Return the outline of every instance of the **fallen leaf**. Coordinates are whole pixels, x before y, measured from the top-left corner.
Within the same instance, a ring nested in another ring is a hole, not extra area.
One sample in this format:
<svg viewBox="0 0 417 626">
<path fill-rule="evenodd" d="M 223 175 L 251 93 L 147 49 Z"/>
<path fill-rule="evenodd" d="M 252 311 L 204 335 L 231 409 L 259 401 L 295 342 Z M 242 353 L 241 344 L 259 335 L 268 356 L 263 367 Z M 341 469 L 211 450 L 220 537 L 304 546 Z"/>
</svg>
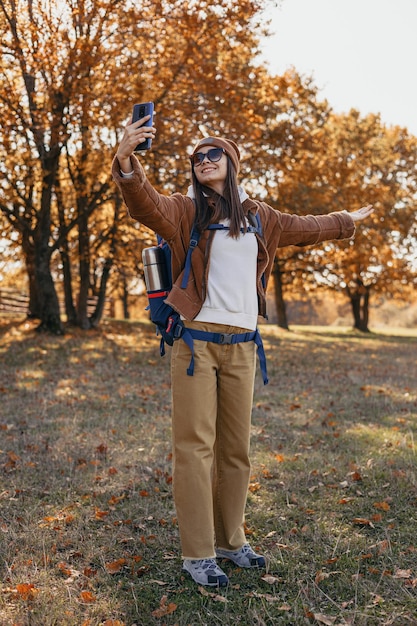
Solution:
<svg viewBox="0 0 417 626">
<path fill-rule="evenodd" d="M 88 578 L 93 578 L 97 573 L 97 571 L 90 567 L 85 567 L 83 571 L 83 575 Z"/>
<path fill-rule="evenodd" d="M 70 577 L 72 573 L 71 569 L 69 565 L 63 562 L 59 562 L 57 566 L 60 571 L 64 576 L 69 577 Z"/>
<path fill-rule="evenodd" d="M 117 560 L 109 563 L 106 563 L 105 566 L 106 571 L 110 574 L 114 574 L 120 572 L 123 567 L 126 563 L 126 559 L 125 558 L 121 558 Z"/>
<path fill-rule="evenodd" d="M 385 501 L 382 502 L 375 502 L 373 506 L 379 510 L 388 511 L 391 509 L 390 505 Z"/>
<path fill-rule="evenodd" d="M 383 540 L 377 544 L 379 554 L 383 554 L 389 547 L 389 541 L 387 540 Z"/>
<path fill-rule="evenodd" d="M 120 495 L 122 496 L 112 496 L 108 501 L 108 503 L 111 507 L 113 504 L 113 506 L 124 500 L 126 496 L 124 495 Z"/>
<path fill-rule="evenodd" d="M 353 498 L 342 498 L 339 500 L 339 504 L 349 504 L 349 502 L 353 502 L 351 501 L 355 499 Z"/>
<path fill-rule="evenodd" d="M 351 521 L 355 524 L 360 525 L 365 525 L 369 526 L 373 528 L 374 527 L 372 523 L 369 519 L 365 518 L 355 518 Z"/>
<path fill-rule="evenodd" d="M 22 583 L 16 585 L 16 591 L 20 598 L 26 601 L 32 600 L 34 596 L 38 593 L 39 590 L 32 584 L 28 583 Z"/>
<path fill-rule="evenodd" d="M 343 572 L 339 571 L 333 571 L 329 572 L 319 571 L 316 573 L 315 580 L 316 584 L 319 584 L 320 582 L 329 578 L 332 576 L 339 575 Z"/>
<path fill-rule="evenodd" d="M 317 585 L 324 580 L 325 580 L 330 577 L 330 573 L 321 571 L 318 571 L 315 576 L 315 582 Z"/>
<path fill-rule="evenodd" d="M 199 585 L 198 589 L 201 595 L 212 598 L 215 601 L 220 602 L 227 603 L 227 598 L 219 594 L 214 593 L 207 591 L 204 587 L 200 586 Z"/>
<path fill-rule="evenodd" d="M 313 613 L 313 615 L 314 619 L 320 623 L 330 626 L 335 623 L 335 622 L 337 618 L 333 617 L 327 616 L 321 613 Z"/>
<path fill-rule="evenodd" d="M 171 603 L 167 604 L 167 599 L 169 598 L 165 595 L 161 598 L 160 603 L 160 607 L 152 612 L 152 616 L 156 617 L 157 618 L 163 617 L 174 612 L 177 608 L 177 606 L 175 603 Z"/>
<path fill-rule="evenodd" d="M 89 591 L 81 591 L 81 592 L 80 596 L 82 601 L 85 603 L 92 603 L 96 602 L 96 597 Z"/>
<path fill-rule="evenodd" d="M 381 596 L 377 594 L 372 594 L 373 596 L 372 604 L 370 606 L 381 604 L 385 602 L 385 601 L 382 596 Z"/>
<path fill-rule="evenodd" d="M 263 576 L 262 575 L 261 580 L 271 585 L 276 584 L 274 583 L 280 582 L 281 579 L 272 575 L 267 574 Z"/>
<path fill-rule="evenodd" d="M 155 584 L 161 586 L 165 586 L 169 583 L 166 582 L 154 579 L 148 581 L 148 584 Z"/>
<path fill-rule="evenodd" d="M 405 579 L 411 578 L 412 574 L 412 570 L 410 569 L 405 570 L 401 569 L 397 569 L 394 574 L 394 578 Z"/>
<path fill-rule="evenodd" d="M 253 529 L 247 526 L 246 521 L 244 524 L 244 531 L 246 536 L 248 536 L 253 535 L 254 531 Z"/>
</svg>

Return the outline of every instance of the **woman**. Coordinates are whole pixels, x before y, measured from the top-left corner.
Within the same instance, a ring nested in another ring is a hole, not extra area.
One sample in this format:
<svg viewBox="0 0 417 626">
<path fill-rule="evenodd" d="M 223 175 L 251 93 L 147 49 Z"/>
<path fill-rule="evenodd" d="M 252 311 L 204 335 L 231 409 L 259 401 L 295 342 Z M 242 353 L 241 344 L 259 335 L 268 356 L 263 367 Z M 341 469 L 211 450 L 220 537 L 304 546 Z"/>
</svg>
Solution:
<svg viewBox="0 0 417 626">
<path fill-rule="evenodd" d="M 133 154 L 134 148 L 146 139 L 155 137 L 156 128 L 142 126 L 149 120 L 149 116 L 127 125 L 113 164 L 113 176 L 120 189 L 131 216 L 162 236 L 171 247 L 173 286 L 167 301 L 182 316 L 186 328 L 227 339 L 219 343 L 209 340 L 194 340 L 195 375 L 186 375 L 191 353 L 185 342 L 179 340 L 174 343 L 171 362 L 172 393 L 173 475 L 174 495 L 182 547 L 183 567 L 199 585 L 227 586 L 228 578 L 215 559 L 229 559 L 240 567 L 264 567 L 266 561 L 245 542 L 244 517 L 250 473 L 249 444 L 255 370 L 255 345 L 253 337 L 259 315 L 265 315 L 265 292 L 277 247 L 314 244 L 327 240 L 353 237 L 356 222 L 369 216 L 373 210 L 370 205 L 349 213 L 345 211 L 319 216 L 297 216 L 278 212 L 265 203 L 250 199 L 237 184 L 240 156 L 239 149 L 233 141 L 218 137 L 207 137 L 198 142 L 190 158 L 192 183 L 187 195 L 176 193 L 168 197 L 157 192 L 150 184 L 139 161 Z M 202 235 L 193 253 L 191 273 L 186 288 L 181 286 L 183 268 L 194 221 Z M 208 225 L 219 222 L 228 228 L 222 230 L 209 230 Z M 261 218 L 262 234 L 255 232 L 256 214 Z"/>
</svg>

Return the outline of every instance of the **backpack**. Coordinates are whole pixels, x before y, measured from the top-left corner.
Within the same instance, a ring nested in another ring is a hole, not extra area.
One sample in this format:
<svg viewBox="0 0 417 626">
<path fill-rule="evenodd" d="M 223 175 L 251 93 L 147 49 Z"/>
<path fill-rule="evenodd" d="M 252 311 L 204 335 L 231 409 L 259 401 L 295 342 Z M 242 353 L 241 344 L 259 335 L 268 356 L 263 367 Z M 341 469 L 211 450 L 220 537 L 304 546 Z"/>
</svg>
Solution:
<svg viewBox="0 0 417 626">
<path fill-rule="evenodd" d="M 253 340 L 257 344 L 264 384 L 268 382 L 266 371 L 266 361 L 262 341 L 258 330 L 252 332 L 230 335 L 192 330 L 185 327 L 178 313 L 165 301 L 172 287 L 171 252 L 169 244 L 157 234 L 157 245 L 144 249 L 142 255 L 148 304 L 147 308 L 150 312 L 150 319 L 155 324 L 157 335 L 161 335 L 160 348 L 160 355 L 165 356 L 165 343 L 172 347 L 175 340 L 182 338 L 190 348 L 191 354 L 191 360 L 187 373 L 192 376 L 194 369 L 194 359 L 193 338 L 218 343 L 234 343 Z M 191 259 L 193 251 L 198 244 L 200 234 L 194 224 L 190 236 L 190 241 L 184 265 L 184 273 L 180 288 L 186 288 L 191 268 Z M 246 232 L 256 232 L 262 236 L 262 228 L 260 218 L 256 213 L 256 225 L 248 226 Z M 222 224 L 210 224 L 208 230 L 225 230 L 229 228 Z M 265 287 L 265 279 L 262 275 L 262 282 Z"/>
<path fill-rule="evenodd" d="M 145 282 L 148 300 L 148 309 L 150 313 L 150 319 L 156 326 L 157 335 L 161 335 L 160 350 L 161 357 L 165 355 L 165 343 L 172 347 L 175 340 L 181 337 L 184 326 L 178 313 L 165 301 L 172 287 L 171 258 L 171 252 L 169 244 L 157 234 L 157 246 L 144 249 L 142 254 Z M 200 237 L 199 231 L 193 226 L 190 238 L 189 248 L 186 256 L 184 276 L 180 287 L 185 288 L 188 283 L 189 274 L 191 267 L 191 256 L 194 249 L 197 245 Z"/>
</svg>

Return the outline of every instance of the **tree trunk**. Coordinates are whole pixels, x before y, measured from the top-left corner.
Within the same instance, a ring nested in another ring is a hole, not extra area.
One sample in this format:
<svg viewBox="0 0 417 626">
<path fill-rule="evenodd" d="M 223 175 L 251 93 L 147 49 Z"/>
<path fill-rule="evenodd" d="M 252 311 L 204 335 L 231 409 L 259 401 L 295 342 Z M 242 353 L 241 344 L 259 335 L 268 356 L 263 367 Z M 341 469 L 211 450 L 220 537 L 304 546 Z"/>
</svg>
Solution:
<svg viewBox="0 0 417 626">
<path fill-rule="evenodd" d="M 22 235 L 22 248 L 24 252 L 29 288 L 29 305 L 27 314 L 29 318 L 41 320 L 37 330 L 51 332 L 55 334 L 63 334 L 63 328 L 60 316 L 59 303 L 51 272 L 50 265 L 51 250 L 49 246 L 49 221 L 48 216 L 43 215 L 43 219 L 39 221 L 38 226 L 33 233 L 23 230 Z"/>
<path fill-rule="evenodd" d="M 79 209 L 79 265 L 80 283 L 77 307 L 77 323 L 80 328 L 85 330 L 91 328 L 91 323 L 88 317 L 88 312 L 87 307 L 90 288 L 90 257 L 89 244 L 88 221 L 88 216 L 84 206 L 80 206 Z"/>
<path fill-rule="evenodd" d="M 64 245 L 61 249 L 60 252 L 62 262 L 63 280 L 63 285 L 65 309 L 67 323 L 72 326 L 75 326 L 77 321 L 77 315 L 74 303 L 71 276 L 71 264 L 67 245 L 66 241 Z"/>
<path fill-rule="evenodd" d="M 118 231 L 119 215 L 122 204 L 120 196 L 117 196 L 114 207 L 114 215 L 113 224 L 108 235 L 109 247 L 109 252 L 103 267 L 98 294 L 98 298 L 96 308 L 90 319 L 92 327 L 96 328 L 101 320 L 104 310 L 107 284 L 110 276 L 110 274 L 117 252 Z"/>
<path fill-rule="evenodd" d="M 41 304 L 37 288 L 35 272 L 35 259 L 33 242 L 30 236 L 29 230 L 23 228 L 22 233 L 22 249 L 24 254 L 25 264 L 28 279 L 29 291 L 29 304 L 27 314 L 28 318 L 33 319 L 41 319 Z"/>
<path fill-rule="evenodd" d="M 123 309 L 124 319 L 128 320 L 129 318 L 130 320 L 129 301 L 129 293 L 127 285 L 126 277 L 123 275 L 122 284 L 122 297 Z"/>
<path fill-rule="evenodd" d="M 55 191 L 57 199 L 57 204 L 59 219 L 59 234 L 60 244 L 59 248 L 62 264 L 63 281 L 64 301 L 65 311 L 68 325 L 75 326 L 77 321 L 76 309 L 74 305 L 71 264 L 68 240 L 68 235 L 66 226 L 64 204 L 59 179 L 57 179 L 55 187 Z"/>
<path fill-rule="evenodd" d="M 357 278 L 357 287 L 354 291 L 347 287 L 346 290 L 350 300 L 354 319 L 354 329 L 358 330 L 361 332 L 370 332 L 368 327 L 369 319 L 370 286 L 365 286 L 361 280 Z"/>
<path fill-rule="evenodd" d="M 111 269 L 113 264 L 113 258 L 107 258 L 104 265 L 101 277 L 97 303 L 93 314 L 90 319 L 91 325 L 94 329 L 98 326 L 102 318 L 105 304 L 106 292 L 107 284 L 110 274 Z"/>
<path fill-rule="evenodd" d="M 42 247 L 41 249 L 37 248 L 35 252 L 35 276 L 36 290 L 40 305 L 40 318 L 41 322 L 37 329 L 39 331 L 44 331 L 56 334 L 63 334 L 63 328 L 60 316 L 59 302 L 50 269 L 50 260 L 49 253 Z"/>
<path fill-rule="evenodd" d="M 37 225 L 33 233 L 35 270 L 35 288 L 40 306 L 40 317 L 41 323 L 37 330 L 51 332 L 55 334 L 63 334 L 63 328 L 60 316 L 59 303 L 50 267 L 52 249 L 49 244 L 51 233 L 51 205 L 52 189 L 55 179 L 58 166 L 59 152 L 58 145 L 45 156 L 41 151 L 42 159 L 42 166 L 44 173 L 41 201 Z"/>
<path fill-rule="evenodd" d="M 275 303 L 277 315 L 277 323 L 279 327 L 289 331 L 289 327 L 287 318 L 286 307 L 283 295 L 283 290 L 281 268 L 280 270 L 279 262 L 275 259 L 272 273 L 274 282 L 275 294 Z"/>
</svg>

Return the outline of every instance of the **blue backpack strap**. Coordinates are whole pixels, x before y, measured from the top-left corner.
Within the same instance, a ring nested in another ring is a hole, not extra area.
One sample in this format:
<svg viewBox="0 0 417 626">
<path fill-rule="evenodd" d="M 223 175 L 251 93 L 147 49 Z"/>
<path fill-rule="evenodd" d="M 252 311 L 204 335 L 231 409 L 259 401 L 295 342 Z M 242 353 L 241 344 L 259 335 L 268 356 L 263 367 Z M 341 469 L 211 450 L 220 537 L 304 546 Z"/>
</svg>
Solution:
<svg viewBox="0 0 417 626">
<path fill-rule="evenodd" d="M 255 215 L 257 226 L 256 231 L 261 238 L 263 237 L 263 232 L 262 225 L 259 213 L 258 211 Z M 265 289 L 266 287 L 265 275 L 263 273 L 261 279 L 261 280 L 263 288 Z"/>
<path fill-rule="evenodd" d="M 200 237 L 200 233 L 194 225 L 191 233 L 189 246 L 186 257 L 185 261 L 183 278 L 181 284 L 181 288 L 184 289 L 187 287 L 189 276 L 191 269 L 191 259 L 192 253 L 198 244 Z"/>
<path fill-rule="evenodd" d="M 207 226 L 207 230 L 229 230 L 229 227 L 223 224 L 219 223 L 212 223 L 214 224 L 210 224 Z"/>
<path fill-rule="evenodd" d="M 216 224 L 211 224 L 206 228 L 209 230 L 230 230 L 230 227 L 220 223 L 214 223 Z M 247 225 L 246 231 L 243 227 L 239 230 L 243 233 L 255 233 L 259 232 L 259 228 L 258 227 L 253 225 L 249 225 L 248 227 Z"/>
<path fill-rule="evenodd" d="M 235 344 L 250 341 L 254 341 L 257 347 L 257 354 L 259 359 L 264 385 L 268 384 L 269 381 L 267 373 L 266 358 L 262 339 L 258 329 L 244 333 L 229 334 L 204 331 L 185 327 L 181 337 L 185 342 L 189 348 L 191 353 L 191 357 L 189 366 L 187 370 L 187 375 L 193 376 L 194 372 L 194 339 L 223 345 L 228 344 Z"/>
<path fill-rule="evenodd" d="M 261 222 L 259 213 L 258 211 L 255 215 L 257 223 L 257 231 L 260 237 L 263 237 L 262 223 Z"/>
<path fill-rule="evenodd" d="M 259 331 L 257 328 L 254 340 L 257 347 L 257 353 L 263 378 L 264 385 L 267 385 L 269 381 L 267 373 L 266 357 L 262 339 Z"/>
</svg>

